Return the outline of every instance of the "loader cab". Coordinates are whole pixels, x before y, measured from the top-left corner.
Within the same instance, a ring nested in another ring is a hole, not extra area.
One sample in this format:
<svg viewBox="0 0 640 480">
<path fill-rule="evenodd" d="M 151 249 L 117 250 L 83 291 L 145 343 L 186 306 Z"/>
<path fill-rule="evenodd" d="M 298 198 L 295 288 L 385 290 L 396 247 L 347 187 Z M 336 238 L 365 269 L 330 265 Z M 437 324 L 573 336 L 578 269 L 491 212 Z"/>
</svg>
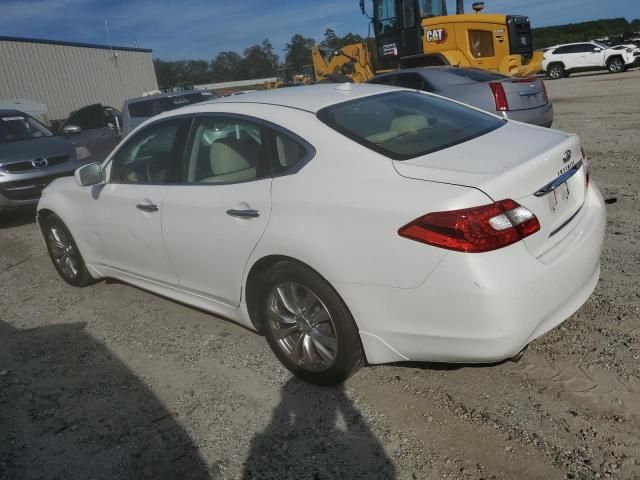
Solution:
<svg viewBox="0 0 640 480">
<path fill-rule="evenodd" d="M 372 21 L 376 42 L 378 63 L 380 68 L 397 68 L 400 59 L 409 60 L 424 56 L 422 39 L 423 31 L 421 23 L 423 19 L 445 16 L 447 15 L 446 0 L 373 0 L 373 14 Z"/>
</svg>

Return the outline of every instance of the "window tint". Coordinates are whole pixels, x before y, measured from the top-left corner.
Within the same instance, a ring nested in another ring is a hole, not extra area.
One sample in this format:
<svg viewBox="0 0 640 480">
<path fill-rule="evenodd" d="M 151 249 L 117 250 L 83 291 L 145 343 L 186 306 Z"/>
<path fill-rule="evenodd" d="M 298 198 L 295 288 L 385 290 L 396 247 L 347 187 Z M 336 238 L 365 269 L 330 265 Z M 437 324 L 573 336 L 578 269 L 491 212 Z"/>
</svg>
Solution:
<svg viewBox="0 0 640 480">
<path fill-rule="evenodd" d="M 507 78 L 507 76 L 497 73 L 479 69 L 473 68 L 452 68 L 447 71 L 452 75 L 454 75 L 468 79 L 474 82 L 482 83 L 491 81 L 500 80 Z"/>
<path fill-rule="evenodd" d="M 319 119 L 342 134 L 371 149 L 394 159 L 401 160 L 417 157 L 462 143 L 492 131 L 504 125 L 505 121 L 444 99 L 416 92 L 400 91 L 391 93 L 376 95 L 341 103 L 322 109 L 318 114 Z"/>
<path fill-rule="evenodd" d="M 275 146 L 275 156 L 274 173 L 280 173 L 304 159 L 307 155 L 307 149 L 297 141 L 286 135 L 280 132 L 273 131 L 273 135 Z"/>
<path fill-rule="evenodd" d="M 597 45 L 589 44 L 582 44 L 581 47 L 581 52 L 587 53 L 594 52 L 597 47 L 595 46 Z"/>
<path fill-rule="evenodd" d="M 582 52 L 582 47 L 579 43 L 578 45 L 569 45 L 562 47 L 559 48 L 554 51 L 554 54 L 572 54 Z"/>
<path fill-rule="evenodd" d="M 184 152 L 185 144 L 190 122 L 190 119 L 176 119 L 151 125 L 143 129 L 130 139 L 126 143 L 116 154 L 112 162 L 110 181 L 114 183 L 141 183 L 152 184 L 175 183 L 180 181 L 179 171 Z"/>
<path fill-rule="evenodd" d="M 474 58 L 482 58 L 494 56 L 494 51 L 493 34 L 489 31 L 483 31 L 469 30 L 469 40 L 471 53 L 473 54 Z"/>
<path fill-rule="evenodd" d="M 90 105 L 79 110 L 70 115 L 70 116 L 66 123 L 76 125 L 82 128 L 82 130 L 89 130 L 106 127 L 107 125 L 107 119 L 102 105 Z"/>
<path fill-rule="evenodd" d="M 417 74 L 414 73 L 410 74 L 398 74 L 396 77 L 395 86 L 400 87 L 421 90 L 423 86 L 423 82 L 422 77 Z"/>
<path fill-rule="evenodd" d="M 133 102 L 128 105 L 128 109 L 130 117 L 150 117 L 184 106 L 215 98 L 207 93 L 193 93 L 191 94 L 162 97 L 149 97 L 149 99 Z"/>
<path fill-rule="evenodd" d="M 195 119 L 192 129 L 193 139 L 188 153 L 187 172 L 187 183 L 232 183 L 252 180 L 264 176 L 263 157 L 264 152 L 260 125 L 246 120 L 230 117 L 200 117 Z"/>
</svg>

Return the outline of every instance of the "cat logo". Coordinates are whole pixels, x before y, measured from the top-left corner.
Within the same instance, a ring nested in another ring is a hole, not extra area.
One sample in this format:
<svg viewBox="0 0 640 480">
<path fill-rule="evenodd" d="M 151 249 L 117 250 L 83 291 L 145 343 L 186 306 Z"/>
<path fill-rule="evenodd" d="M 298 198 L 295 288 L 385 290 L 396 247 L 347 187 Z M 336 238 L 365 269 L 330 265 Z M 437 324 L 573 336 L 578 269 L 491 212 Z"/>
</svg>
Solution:
<svg viewBox="0 0 640 480">
<path fill-rule="evenodd" d="M 436 28 L 438 29 L 427 30 L 425 31 L 426 41 L 429 42 L 442 43 L 446 42 L 448 35 L 446 29 L 442 28 Z"/>
</svg>

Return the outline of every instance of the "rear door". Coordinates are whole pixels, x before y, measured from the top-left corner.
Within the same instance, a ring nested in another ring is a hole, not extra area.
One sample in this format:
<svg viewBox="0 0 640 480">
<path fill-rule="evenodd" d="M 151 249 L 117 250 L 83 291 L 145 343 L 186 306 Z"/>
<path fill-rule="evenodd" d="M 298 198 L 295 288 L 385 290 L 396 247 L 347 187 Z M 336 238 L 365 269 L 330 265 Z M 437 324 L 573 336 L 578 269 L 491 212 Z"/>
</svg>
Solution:
<svg viewBox="0 0 640 480">
<path fill-rule="evenodd" d="M 163 204 L 163 237 L 169 256 L 178 276 L 181 287 L 232 306 L 239 306 L 243 273 L 249 257 L 266 228 L 271 214 L 271 178 L 268 165 L 269 151 L 261 121 L 235 116 L 207 115 L 195 117 L 186 154 L 182 184 L 169 186 Z"/>
<path fill-rule="evenodd" d="M 580 61 L 580 66 L 584 68 L 595 68 L 604 66 L 604 52 L 600 48 L 593 44 L 581 44 L 581 50 L 579 55 Z"/>
</svg>

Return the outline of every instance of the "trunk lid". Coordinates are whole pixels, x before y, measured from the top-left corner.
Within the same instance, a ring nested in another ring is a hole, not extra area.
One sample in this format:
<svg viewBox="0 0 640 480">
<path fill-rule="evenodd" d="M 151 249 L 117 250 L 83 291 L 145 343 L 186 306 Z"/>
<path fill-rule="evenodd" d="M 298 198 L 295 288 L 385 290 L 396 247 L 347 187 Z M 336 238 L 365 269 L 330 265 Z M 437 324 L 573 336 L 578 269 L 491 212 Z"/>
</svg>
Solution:
<svg viewBox="0 0 640 480">
<path fill-rule="evenodd" d="M 510 111 L 522 110 L 536 108 L 544 105 L 548 103 L 543 87 L 542 80 L 538 78 L 509 78 L 500 81 L 504 89 L 509 107 Z"/>
<path fill-rule="evenodd" d="M 510 198 L 532 211 L 540 222 L 541 230 L 524 240 L 528 249 L 537 257 L 549 250 L 567 234 L 564 227 L 580 209 L 584 202 L 586 190 L 585 165 L 583 164 L 580 142 L 578 136 L 546 129 L 509 122 L 502 127 L 490 133 L 456 146 L 427 155 L 404 161 L 393 161 L 399 175 L 409 178 L 472 187 L 482 191 L 495 201 Z M 544 187 L 556 187 L 543 195 L 540 191 Z M 551 185 L 558 179 L 558 185 Z"/>
</svg>

